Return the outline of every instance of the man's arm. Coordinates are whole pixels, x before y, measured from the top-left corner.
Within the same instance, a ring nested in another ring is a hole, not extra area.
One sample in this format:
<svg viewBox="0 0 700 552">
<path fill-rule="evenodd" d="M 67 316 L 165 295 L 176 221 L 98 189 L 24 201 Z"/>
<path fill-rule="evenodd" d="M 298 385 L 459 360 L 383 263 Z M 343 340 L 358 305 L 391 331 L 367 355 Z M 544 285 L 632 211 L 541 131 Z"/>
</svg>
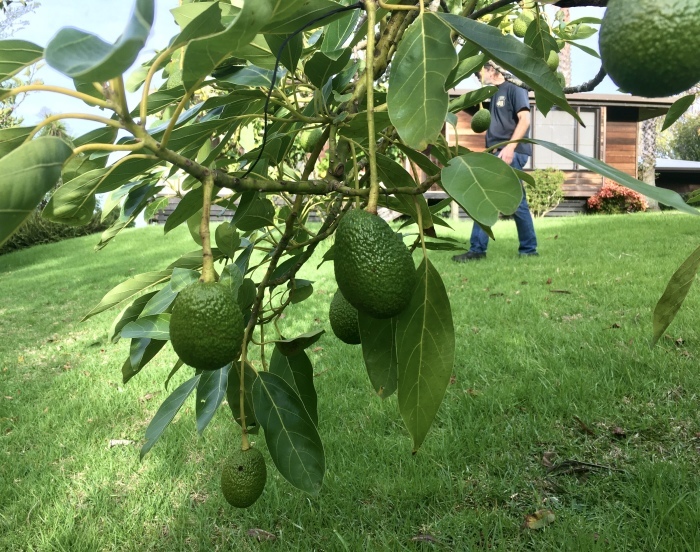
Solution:
<svg viewBox="0 0 700 552">
<path fill-rule="evenodd" d="M 514 131 L 510 139 L 515 140 L 525 137 L 530 126 L 531 118 L 530 110 L 522 110 L 517 113 L 518 122 Z M 508 164 L 512 163 L 517 145 L 518 144 L 512 143 L 505 146 L 499 153 L 498 157 Z"/>
</svg>

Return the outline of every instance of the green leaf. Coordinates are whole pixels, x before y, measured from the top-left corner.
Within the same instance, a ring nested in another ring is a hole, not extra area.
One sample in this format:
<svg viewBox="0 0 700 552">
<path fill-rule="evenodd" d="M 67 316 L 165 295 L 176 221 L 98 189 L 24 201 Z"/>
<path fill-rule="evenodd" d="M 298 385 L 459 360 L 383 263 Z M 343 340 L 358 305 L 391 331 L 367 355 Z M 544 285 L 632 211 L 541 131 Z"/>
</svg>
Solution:
<svg viewBox="0 0 700 552">
<path fill-rule="evenodd" d="M 168 389 L 168 385 L 171 379 L 179 370 L 183 365 L 184 367 L 184 363 L 182 360 L 178 359 L 173 367 L 169 373 L 164 383 L 164 386 L 166 390 Z"/>
<path fill-rule="evenodd" d="M 218 32 L 222 32 L 223 28 L 221 21 L 221 8 L 219 2 L 202 2 L 185 4 L 170 10 L 174 18 L 182 30 L 172 42 L 170 47 L 174 47 L 186 44 L 192 40 Z"/>
<path fill-rule="evenodd" d="M 499 212 L 506 214 L 514 213 L 522 200 L 522 186 L 514 169 L 497 157 L 487 153 L 470 153 L 452 159 L 442 171 L 442 186 L 448 194 L 464 208 L 473 219 L 487 226 L 491 226 L 497 222 Z"/>
<path fill-rule="evenodd" d="M 270 4 L 271 0 L 262 0 L 250 1 L 246 0 L 237 15 L 224 30 L 191 41 L 184 54 L 182 79 L 186 90 L 190 90 L 199 80 L 207 75 L 230 55 L 236 55 L 237 50 L 249 44 L 260 30 L 272 17 L 273 9 Z"/>
<path fill-rule="evenodd" d="M 118 285 L 105 295 L 98 305 L 85 315 L 81 321 L 83 321 L 120 303 L 135 296 L 144 290 L 155 285 L 165 282 L 170 278 L 173 270 L 166 270 L 140 274 Z"/>
<path fill-rule="evenodd" d="M 346 46 L 346 42 L 352 35 L 359 20 L 361 14 L 360 10 L 355 10 L 343 15 L 343 16 L 327 25 L 324 32 L 321 48 L 321 52 L 332 52 L 340 49 Z"/>
<path fill-rule="evenodd" d="M 163 432 L 173 419 L 187 398 L 198 384 L 201 375 L 197 375 L 182 384 L 163 402 L 146 430 L 145 437 L 147 442 L 141 447 L 140 456 L 141 460 L 155 444 Z"/>
<path fill-rule="evenodd" d="M 202 239 L 199 231 L 201 226 L 202 216 L 202 209 L 201 209 L 190 217 L 186 221 L 189 232 L 193 240 L 197 245 L 202 246 Z"/>
<path fill-rule="evenodd" d="M 177 292 L 173 290 L 172 283 L 174 275 L 171 278 L 171 282 L 167 284 L 162 288 L 152 297 L 144 308 L 139 317 L 143 317 L 157 315 L 166 312 L 177 296 Z"/>
<path fill-rule="evenodd" d="M 120 335 L 124 338 L 146 338 L 156 340 L 161 340 L 165 341 L 169 340 L 169 330 L 170 314 L 165 313 L 163 314 L 153 315 L 141 317 L 135 321 L 129 322 L 122 330 Z"/>
<path fill-rule="evenodd" d="M 227 365 L 217 370 L 211 371 L 204 371 L 201 375 L 197 388 L 196 399 L 196 424 L 199 435 L 202 435 L 204 430 L 211 420 L 227 393 L 228 381 L 231 364 Z"/>
<path fill-rule="evenodd" d="M 312 281 L 301 279 L 294 279 L 293 281 L 289 280 L 288 287 L 290 290 L 290 299 L 292 304 L 297 304 L 302 302 L 312 296 L 314 290 Z"/>
<path fill-rule="evenodd" d="M 457 113 L 468 108 L 473 107 L 486 100 L 495 94 L 498 89 L 496 86 L 485 86 L 481 88 L 464 94 L 450 101 L 449 106 L 449 111 L 452 113 Z"/>
<path fill-rule="evenodd" d="M 255 300 L 257 292 L 257 287 L 251 278 L 245 278 L 238 289 L 237 301 L 242 311 L 245 311 L 251 307 Z"/>
<path fill-rule="evenodd" d="M 235 70 L 225 77 L 222 77 L 217 80 L 240 86 L 259 87 L 269 88 L 271 86 L 274 73 L 272 70 L 250 65 Z M 283 80 L 285 70 L 281 68 L 277 72 L 276 82 L 278 86 Z"/>
<path fill-rule="evenodd" d="M 286 356 L 282 354 L 278 347 L 275 347 L 270 361 L 269 372 L 278 375 L 288 383 L 294 390 L 300 398 L 307 412 L 311 418 L 314 424 L 318 427 L 317 395 L 313 382 L 313 368 L 310 360 L 305 352 L 302 352 L 292 356 Z"/>
<path fill-rule="evenodd" d="M 326 25 L 337 19 L 341 18 L 344 14 L 340 13 L 321 19 L 320 18 L 334 10 L 343 7 L 339 3 L 329 0 L 255 0 L 268 2 L 273 5 L 271 16 L 262 29 L 263 34 L 283 34 L 287 35 L 295 32 L 315 20 L 315 24 L 305 30 L 309 30 Z"/>
<path fill-rule="evenodd" d="M 527 142 L 545 147 L 583 167 L 613 180 L 623 186 L 627 187 L 659 202 L 686 213 L 699 216 L 700 211 L 686 204 L 678 193 L 671 190 L 649 185 L 599 160 L 572 151 L 553 143 L 535 139 L 521 139 L 520 141 Z"/>
<path fill-rule="evenodd" d="M 122 373 L 123 383 L 126 384 L 132 378 L 139 373 L 144 366 L 153 359 L 160 350 L 164 347 L 167 342 L 162 340 L 152 340 L 147 338 L 132 339 L 130 346 L 130 352 L 129 356 L 124 363 L 122 367 Z"/>
<path fill-rule="evenodd" d="M 384 183 L 385 187 L 404 187 L 415 188 L 416 184 L 412 176 L 398 163 L 385 155 L 376 154 L 378 178 Z M 402 206 L 401 212 L 408 213 L 416 222 L 418 219 L 418 213 L 416 207 L 416 200 L 420 207 L 423 224 L 423 227 L 427 229 L 433 227 L 433 222 L 432 215 L 428 207 L 427 201 L 422 194 L 413 196 L 406 196 L 402 194 L 397 194 L 396 198 Z"/>
<path fill-rule="evenodd" d="M 6 81 L 26 67 L 40 60 L 44 54 L 43 48 L 31 42 L 20 40 L 10 39 L 0 41 L 0 83 Z"/>
<path fill-rule="evenodd" d="M 223 222 L 215 229 L 215 241 L 218 248 L 229 258 L 233 258 L 241 242 L 240 237 L 236 231 L 235 227 L 228 222 Z"/>
<path fill-rule="evenodd" d="M 0 130 L 0 159 L 23 144 L 26 138 L 30 135 L 33 130 L 33 127 L 11 127 Z"/>
<path fill-rule="evenodd" d="M 465 17 L 449 14 L 439 14 L 438 16 L 457 32 L 470 42 L 478 46 L 500 65 L 512 73 L 535 91 L 537 106 L 544 115 L 548 113 L 551 105 L 556 105 L 571 115 L 583 124 L 578 114 L 568 103 L 556 76 L 549 68 L 543 59 L 531 48 L 510 35 L 503 35 L 500 29 L 471 20 Z"/>
<path fill-rule="evenodd" d="M 136 0 L 135 8 L 125 30 L 114 45 L 108 44 L 95 35 L 73 28 L 68 27 L 61 29 L 46 47 L 45 58 L 48 65 L 71 78 L 92 82 L 104 82 L 124 74 L 134 62 L 144 46 L 150 32 L 154 17 L 154 0 Z"/>
<path fill-rule="evenodd" d="M 305 349 L 317 342 L 325 331 L 326 330 L 318 330 L 306 333 L 291 339 L 276 340 L 275 342 L 277 347 L 282 354 L 288 356 L 293 356 L 300 353 Z"/>
<path fill-rule="evenodd" d="M 203 254 L 201 249 L 185 254 L 168 266 L 169 269 L 181 268 L 191 270 L 199 270 L 202 266 L 202 256 Z M 222 252 L 216 248 L 212 248 L 212 253 L 215 261 L 221 260 L 224 256 Z"/>
<path fill-rule="evenodd" d="M 326 53 L 319 51 L 315 52 L 312 56 L 306 63 L 304 67 L 304 72 L 312 83 L 319 88 L 322 88 L 330 78 L 342 71 L 348 63 L 352 52 L 352 48 L 347 48 L 338 52 Z"/>
<path fill-rule="evenodd" d="M 295 487 L 311 494 L 317 494 L 321 488 L 325 470 L 325 459 L 322 443 L 316 427 L 298 395 L 281 377 L 268 372 L 260 372 L 253 386 L 253 399 L 256 416 L 265 433 L 266 442 L 272 459 L 280 473 Z"/>
<path fill-rule="evenodd" d="M 88 132 L 74 139 L 73 144 L 76 148 L 84 145 L 93 143 L 106 144 L 114 144 L 118 134 L 118 129 L 111 126 L 104 126 Z"/>
<path fill-rule="evenodd" d="M 239 204 L 230 222 L 233 225 L 242 231 L 247 232 L 270 226 L 274 224 L 274 215 L 275 211 L 274 206 L 269 199 L 260 197 L 257 192 L 247 192 L 243 193 Z"/>
<path fill-rule="evenodd" d="M 684 96 L 674 102 L 667 113 L 661 130 L 665 131 L 683 115 L 693 104 L 697 96 L 696 94 L 691 94 Z"/>
<path fill-rule="evenodd" d="M 396 347 L 396 339 L 397 319 L 374 319 L 363 313 L 358 311 L 358 318 L 359 328 L 362 345 L 362 352 L 369 379 L 376 393 L 383 399 L 393 394 L 397 390 L 398 376 L 398 363 Z"/>
<path fill-rule="evenodd" d="M 159 292 L 153 291 L 137 298 L 129 305 L 123 309 L 121 313 L 116 317 L 108 334 L 108 338 L 110 342 L 115 343 L 120 339 L 120 333 L 123 327 L 129 323 L 137 319 L 151 298 Z"/>
<path fill-rule="evenodd" d="M 652 345 L 657 343 L 673 320 L 678 312 L 687 295 L 700 267 L 700 247 L 698 247 L 683 263 L 676 271 L 671 278 L 662 296 L 659 300 L 655 308 L 653 315 L 653 338 Z"/>
<path fill-rule="evenodd" d="M 239 290 L 243 283 L 244 277 L 239 268 L 234 264 L 229 264 L 224 267 L 219 280 L 220 285 L 228 285 L 231 289 L 235 297 L 238 297 Z"/>
<path fill-rule="evenodd" d="M 428 157 L 422 153 L 416 151 L 401 144 L 396 144 L 396 147 L 402 151 L 407 157 L 429 176 L 434 176 L 440 173 L 440 168 Z"/>
<path fill-rule="evenodd" d="M 200 273 L 195 270 L 193 270 L 182 268 L 174 268 L 172 274 L 169 286 L 174 293 L 178 293 L 191 284 L 196 282 L 200 277 Z M 201 256 L 201 250 L 200 252 L 200 258 Z"/>
<path fill-rule="evenodd" d="M 264 35 L 265 40 L 270 49 L 273 58 L 276 58 L 285 40 L 288 40 L 283 51 L 281 52 L 280 61 L 285 68 L 292 73 L 295 72 L 303 51 L 303 38 L 301 34 L 296 34 L 292 38 L 282 35 Z"/>
<path fill-rule="evenodd" d="M 253 367 L 247 362 L 245 363 L 244 384 L 244 401 L 246 420 L 246 425 L 249 431 L 251 427 L 257 431 L 258 425 L 253 405 L 253 387 L 254 383 L 257 378 L 257 373 Z M 227 401 L 235 421 L 239 426 L 241 425 L 240 414 L 240 374 L 241 362 L 235 362 L 229 371 L 227 391 Z"/>
<path fill-rule="evenodd" d="M 47 192 L 55 186 L 61 174 L 61 167 L 73 150 L 61 139 L 54 137 L 42 137 L 20 146 L 0 159 L 0 227 L 0 247 L 34 211 Z"/>
<path fill-rule="evenodd" d="M 426 13 L 419 16 L 409 27 L 400 42 L 392 64 L 387 99 L 389 116 L 403 141 L 409 146 L 418 150 L 423 150 L 440 135 L 447 112 L 449 100 L 445 87 L 447 78 L 457 62 L 457 55 L 451 42 L 449 29 L 434 13 Z"/>
<path fill-rule="evenodd" d="M 424 440 L 441 403 L 453 370 L 455 354 L 455 335 L 449 298 L 439 274 L 426 257 L 417 270 L 419 280 L 410 304 L 398 317 L 396 332 L 396 346 L 398 358 L 398 404 L 404 422 L 413 439 L 413 451 L 417 451 Z"/>
</svg>

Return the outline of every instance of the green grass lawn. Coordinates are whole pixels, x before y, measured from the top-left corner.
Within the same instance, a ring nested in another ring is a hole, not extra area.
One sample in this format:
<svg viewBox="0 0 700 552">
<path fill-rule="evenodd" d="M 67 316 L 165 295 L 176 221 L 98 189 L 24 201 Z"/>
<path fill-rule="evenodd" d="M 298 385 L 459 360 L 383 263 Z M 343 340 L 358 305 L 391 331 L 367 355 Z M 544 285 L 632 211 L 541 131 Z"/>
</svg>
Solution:
<svg viewBox="0 0 700 552">
<path fill-rule="evenodd" d="M 169 346 L 125 387 L 120 371 L 129 343 L 108 344 L 107 335 L 115 309 L 80 324 L 79 320 L 113 286 L 135 274 L 163 268 L 181 254 L 195 249 L 185 228 L 162 237 L 162 227 L 127 231 L 101 253 L 91 251 L 97 237 L 81 238 L 0 256 L 0 550 L 237 550 L 564 550 L 700 550 L 700 295 L 694 287 L 677 318 L 657 347 L 651 348 L 651 314 L 672 273 L 700 242 L 700 217 L 665 213 L 644 215 L 537 220 L 540 257 L 519 259 L 513 221 L 499 222 L 486 260 L 457 266 L 446 251 L 430 253 L 449 291 L 458 341 L 454 377 L 428 438 L 414 457 L 393 396 L 383 402 L 372 394 L 358 347 L 344 345 L 328 333 L 308 352 L 315 368 L 321 435 L 325 446 L 327 471 L 321 495 L 312 498 L 291 487 L 268 461 L 269 479 L 261 499 L 248 510 L 232 510 L 219 492 L 220 462 L 240 441 L 228 407 L 221 408 L 201 439 L 196 435 L 193 397 L 141 463 L 138 454 L 146 426 L 167 394 L 162 385 L 176 358 Z M 312 261 L 301 276 L 315 281 L 315 297 L 292 308 L 282 323 L 287 336 L 328 327 L 327 309 L 335 288 L 331 265 Z M 523 528 L 527 515 L 544 509 L 553 511 L 554 521 L 541 530 Z M 457 223 L 454 236 L 467 240 L 471 225 Z M 174 377 L 170 390 L 192 375 L 184 368 Z M 257 542 L 255 530 L 269 532 L 276 540 Z M 112 438 L 135 441 L 131 445 L 108 447 Z M 262 435 L 255 442 L 267 454 Z"/>
</svg>

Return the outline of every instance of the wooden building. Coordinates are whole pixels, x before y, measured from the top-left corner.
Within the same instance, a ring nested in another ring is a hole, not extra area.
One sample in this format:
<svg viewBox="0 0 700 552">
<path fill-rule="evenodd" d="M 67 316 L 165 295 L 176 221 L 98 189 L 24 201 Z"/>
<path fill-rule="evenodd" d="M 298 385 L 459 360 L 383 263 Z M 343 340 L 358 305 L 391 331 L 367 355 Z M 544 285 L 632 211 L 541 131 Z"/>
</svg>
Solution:
<svg viewBox="0 0 700 552">
<path fill-rule="evenodd" d="M 544 117 L 535 107 L 534 97 L 531 92 L 531 137 L 553 142 L 590 157 L 596 158 L 636 178 L 638 172 L 640 122 L 650 118 L 664 116 L 673 102 L 673 98 L 653 99 L 620 94 L 596 94 L 584 93 L 567 95 L 568 102 L 579 114 L 585 125 L 581 125 L 569 114 L 555 107 Z M 603 177 L 578 165 L 540 146 L 533 146 L 533 155 L 526 169 L 530 170 L 552 167 L 565 171 L 564 195 L 565 200 L 551 215 L 563 215 L 582 211 L 588 197 L 593 196 L 603 183 Z M 454 145 L 456 141 L 473 151 L 484 151 L 485 134 L 475 134 L 470 128 L 471 114 L 464 111 L 459 113 L 456 131 L 452 125 L 446 125 L 445 134 L 449 144 Z M 435 197 L 442 195 L 436 187 L 428 195 Z M 455 90 L 454 97 L 466 92 Z"/>
</svg>

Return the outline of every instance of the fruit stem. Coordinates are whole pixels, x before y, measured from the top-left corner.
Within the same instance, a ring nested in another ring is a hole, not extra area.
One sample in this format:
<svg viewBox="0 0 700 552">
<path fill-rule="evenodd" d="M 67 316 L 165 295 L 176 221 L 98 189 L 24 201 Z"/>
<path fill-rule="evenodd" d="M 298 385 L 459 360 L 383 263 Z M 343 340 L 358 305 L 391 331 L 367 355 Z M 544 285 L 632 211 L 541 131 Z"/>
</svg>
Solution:
<svg viewBox="0 0 700 552">
<path fill-rule="evenodd" d="M 207 171 L 202 181 L 203 193 L 203 200 L 202 215 L 199 232 L 202 242 L 202 253 L 203 257 L 202 272 L 200 281 L 209 283 L 216 281 L 216 274 L 214 268 L 214 263 L 211 245 L 210 222 L 211 198 L 214 186 L 214 179 L 211 171 Z"/>
<path fill-rule="evenodd" d="M 370 190 L 368 202 L 366 210 L 371 213 L 376 214 L 379 197 L 379 185 L 377 172 L 376 151 L 376 135 L 374 115 L 374 87 L 375 36 L 376 16 L 376 0 L 366 0 L 365 5 L 368 26 L 366 54 L 366 83 L 368 136 L 369 146 L 368 155 L 369 159 L 370 181 Z"/>
</svg>

